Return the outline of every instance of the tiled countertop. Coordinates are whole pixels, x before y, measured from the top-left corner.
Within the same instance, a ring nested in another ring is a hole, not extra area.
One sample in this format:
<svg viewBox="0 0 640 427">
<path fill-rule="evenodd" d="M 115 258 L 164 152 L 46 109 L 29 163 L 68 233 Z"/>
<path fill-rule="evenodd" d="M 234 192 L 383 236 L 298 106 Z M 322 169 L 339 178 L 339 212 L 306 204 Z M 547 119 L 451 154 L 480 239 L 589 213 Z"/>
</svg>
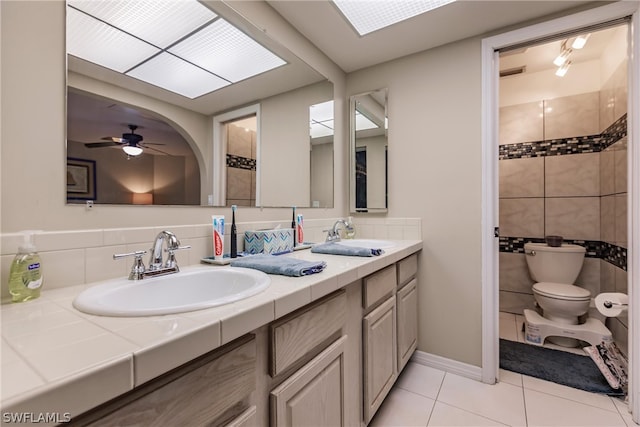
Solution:
<svg viewBox="0 0 640 427">
<path fill-rule="evenodd" d="M 233 303 L 208 309 L 173 315 L 146 317 L 101 317 L 80 312 L 71 306 L 75 296 L 92 284 L 44 291 L 39 299 L 25 303 L 1 305 L 0 312 L 2 321 L 1 364 L 1 400 L 2 412 L 52 413 L 77 415 L 237 338 L 355 281 L 400 260 L 422 248 L 421 240 L 402 240 L 379 257 L 355 257 L 315 254 L 305 250 L 283 255 L 312 261 L 325 260 L 328 266 L 322 273 L 301 277 L 271 276 L 271 283 L 268 289 L 252 297 Z M 203 265 L 187 267 L 181 270 L 197 268 L 233 268 Z"/>
</svg>

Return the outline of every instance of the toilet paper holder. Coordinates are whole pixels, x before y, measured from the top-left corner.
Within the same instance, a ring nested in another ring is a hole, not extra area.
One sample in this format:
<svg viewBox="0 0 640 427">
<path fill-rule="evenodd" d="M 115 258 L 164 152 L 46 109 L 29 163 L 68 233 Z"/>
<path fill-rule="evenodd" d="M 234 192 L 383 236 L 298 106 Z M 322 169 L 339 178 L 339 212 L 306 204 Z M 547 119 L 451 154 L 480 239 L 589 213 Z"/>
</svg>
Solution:
<svg viewBox="0 0 640 427">
<path fill-rule="evenodd" d="M 620 303 L 614 302 L 607 300 L 606 299 L 603 303 L 603 304 L 605 308 L 611 308 L 614 306 L 628 306 L 628 303 Z"/>
</svg>

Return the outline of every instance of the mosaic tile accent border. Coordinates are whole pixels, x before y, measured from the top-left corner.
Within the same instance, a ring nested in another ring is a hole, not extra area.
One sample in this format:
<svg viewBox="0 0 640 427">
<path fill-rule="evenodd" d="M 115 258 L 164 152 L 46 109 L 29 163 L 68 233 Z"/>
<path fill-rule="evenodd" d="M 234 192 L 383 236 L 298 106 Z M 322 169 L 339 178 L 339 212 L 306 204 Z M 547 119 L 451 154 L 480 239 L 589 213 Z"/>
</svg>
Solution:
<svg viewBox="0 0 640 427">
<path fill-rule="evenodd" d="M 257 163 L 255 159 L 248 158 L 240 156 L 233 155 L 227 154 L 226 159 L 226 163 L 227 167 L 229 167 L 250 170 L 256 170 Z"/>
<path fill-rule="evenodd" d="M 627 269 L 627 249 L 622 247 L 605 242 L 602 242 L 601 251 L 601 258 L 609 263 L 626 271 Z"/>
<path fill-rule="evenodd" d="M 625 114 L 599 135 L 594 135 L 557 139 L 529 142 L 501 145 L 499 148 L 499 160 L 526 158 L 573 154 L 600 152 L 621 139 L 627 135 L 627 115 Z"/>
<path fill-rule="evenodd" d="M 566 239 L 565 243 L 580 245 L 586 247 L 586 252 L 585 256 L 588 258 L 600 258 L 626 271 L 627 261 L 627 249 L 606 242 L 587 240 L 578 240 Z M 529 242 L 538 243 L 544 243 L 544 238 L 508 237 L 501 237 L 499 239 L 499 251 L 506 253 L 524 253 L 524 244 Z"/>
</svg>

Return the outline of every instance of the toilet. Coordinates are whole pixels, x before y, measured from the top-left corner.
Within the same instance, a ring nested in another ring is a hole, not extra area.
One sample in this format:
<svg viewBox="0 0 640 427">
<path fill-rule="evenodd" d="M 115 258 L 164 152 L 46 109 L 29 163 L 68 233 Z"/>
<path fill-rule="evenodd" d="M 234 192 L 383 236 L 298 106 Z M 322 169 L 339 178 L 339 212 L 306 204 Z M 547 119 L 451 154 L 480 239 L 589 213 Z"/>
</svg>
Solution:
<svg viewBox="0 0 640 427">
<path fill-rule="evenodd" d="M 611 332 L 597 319 L 588 319 L 580 325 L 579 319 L 588 312 L 591 300 L 591 292 L 574 284 L 581 270 L 586 251 L 583 246 L 572 244 L 563 244 L 557 247 L 550 246 L 545 243 L 526 243 L 524 246 L 529 273 L 535 282 L 532 289 L 535 300 L 542 311 L 542 316 L 532 310 L 525 310 L 525 341 L 542 346 L 546 337 L 551 343 L 566 347 L 576 347 L 580 340 L 599 343 L 603 340 L 611 340 Z"/>
</svg>

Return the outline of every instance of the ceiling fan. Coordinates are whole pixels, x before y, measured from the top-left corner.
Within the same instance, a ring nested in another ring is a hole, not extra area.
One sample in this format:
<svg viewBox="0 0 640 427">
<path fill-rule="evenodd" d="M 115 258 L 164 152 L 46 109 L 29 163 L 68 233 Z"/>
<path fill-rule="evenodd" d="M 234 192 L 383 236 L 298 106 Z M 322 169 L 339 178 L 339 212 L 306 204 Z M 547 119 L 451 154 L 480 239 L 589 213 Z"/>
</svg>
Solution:
<svg viewBox="0 0 640 427">
<path fill-rule="evenodd" d="M 104 137 L 101 139 L 108 142 L 85 143 L 84 145 L 88 148 L 99 148 L 115 146 L 121 146 L 124 152 L 130 157 L 134 157 L 143 153 L 144 149 L 148 149 L 156 151 L 166 155 L 170 155 L 169 153 L 149 146 L 152 145 L 166 145 L 159 143 L 142 143 L 144 137 L 141 135 L 134 132 L 140 127 L 132 123 L 127 125 L 131 132 L 123 133 L 121 137 Z"/>
</svg>

